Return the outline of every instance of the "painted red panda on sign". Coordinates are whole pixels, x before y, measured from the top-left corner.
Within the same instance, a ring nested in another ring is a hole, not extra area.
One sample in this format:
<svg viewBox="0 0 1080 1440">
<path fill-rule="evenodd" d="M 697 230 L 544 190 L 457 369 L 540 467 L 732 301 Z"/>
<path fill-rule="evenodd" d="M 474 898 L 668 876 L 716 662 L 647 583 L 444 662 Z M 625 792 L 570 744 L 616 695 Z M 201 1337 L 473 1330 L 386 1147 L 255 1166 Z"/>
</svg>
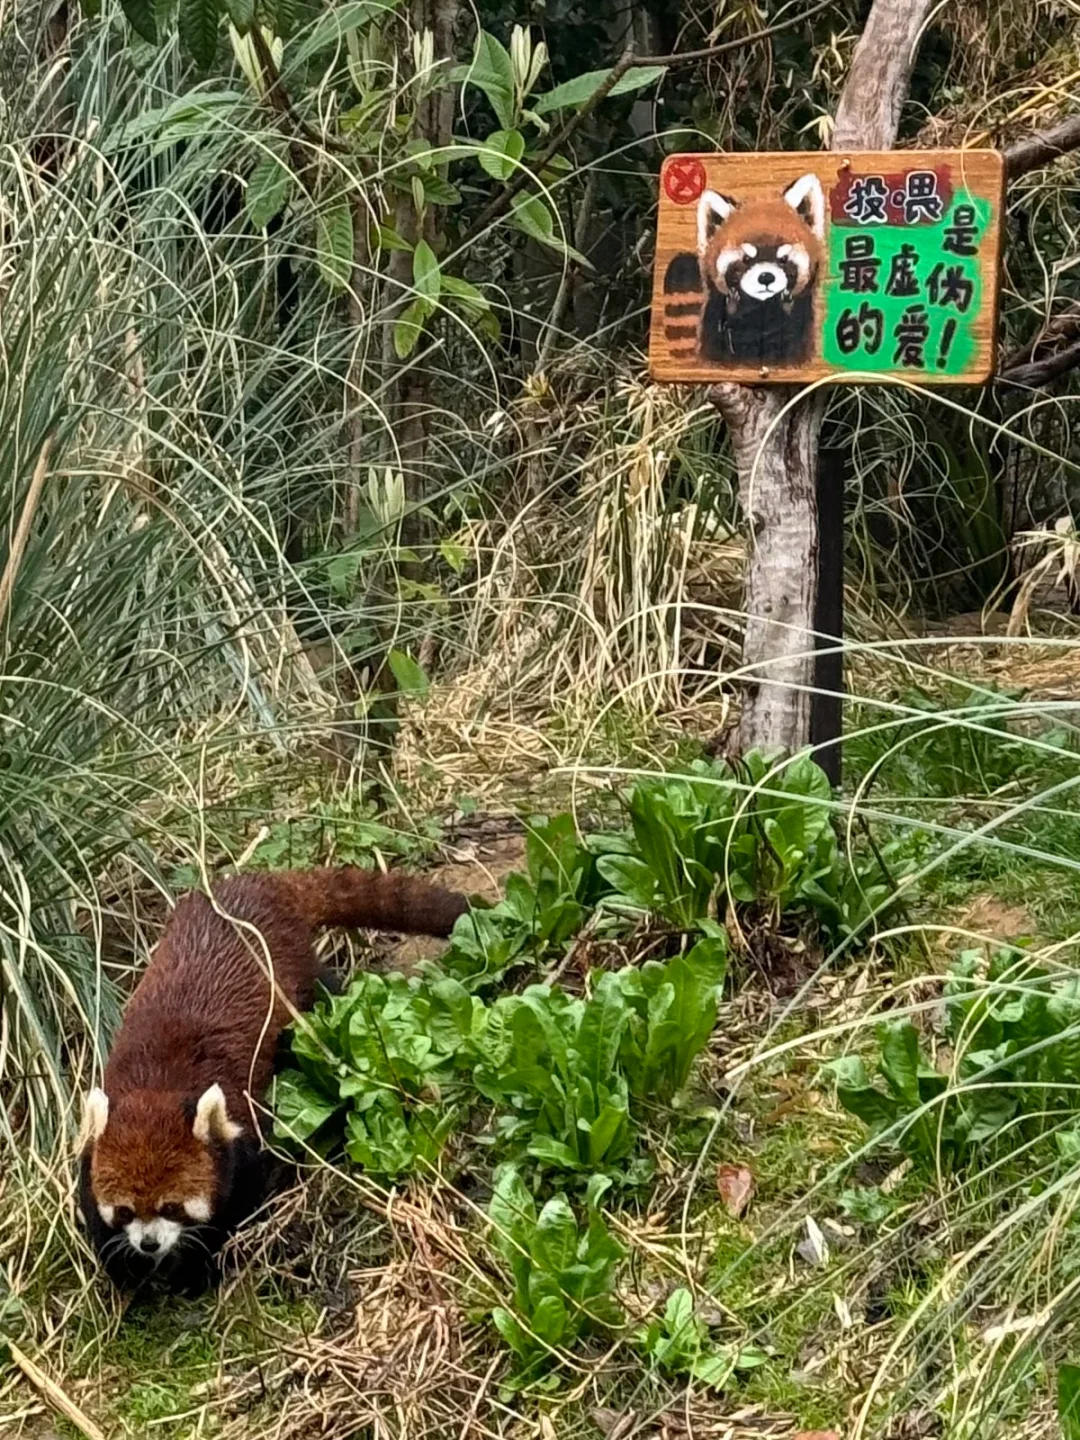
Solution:
<svg viewBox="0 0 1080 1440">
<path fill-rule="evenodd" d="M 710 362 L 735 363 L 758 367 L 763 364 L 795 364 L 807 358 L 812 343 L 814 291 L 824 261 L 825 197 L 819 178 L 810 172 L 773 196 L 759 196 L 741 201 L 708 189 L 699 197 L 697 213 L 697 252 L 677 252 L 669 262 L 664 279 L 664 332 L 672 357 L 695 357 Z"/>
<path fill-rule="evenodd" d="M 468 906 L 466 898 L 406 875 L 345 868 L 235 876 L 216 885 L 212 899 L 195 892 L 180 899 L 129 1002 L 102 1080 L 86 1101 L 79 1204 L 88 1235 L 108 1274 L 125 1289 L 150 1280 L 194 1293 L 213 1279 L 217 1252 L 229 1232 L 261 1203 L 263 1170 L 259 1140 L 245 1093 L 261 1100 L 269 1084 L 279 1041 L 295 1010 L 310 1008 L 320 970 L 313 944 L 317 927 L 335 925 L 447 936 Z"/>
</svg>

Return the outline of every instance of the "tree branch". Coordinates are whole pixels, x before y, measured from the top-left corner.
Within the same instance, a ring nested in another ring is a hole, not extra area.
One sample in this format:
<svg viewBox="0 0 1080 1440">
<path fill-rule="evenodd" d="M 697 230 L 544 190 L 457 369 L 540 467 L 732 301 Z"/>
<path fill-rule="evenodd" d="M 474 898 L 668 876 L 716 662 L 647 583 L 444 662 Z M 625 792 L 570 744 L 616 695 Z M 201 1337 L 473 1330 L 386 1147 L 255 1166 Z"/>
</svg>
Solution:
<svg viewBox="0 0 1080 1440">
<path fill-rule="evenodd" d="M 520 169 L 515 177 L 488 204 L 469 228 L 457 247 L 458 251 L 464 250 L 497 219 L 503 215 L 515 199 L 545 167 L 588 116 L 635 63 L 633 46 L 631 44 L 577 113 L 567 121 L 530 167 Z"/>
<path fill-rule="evenodd" d="M 818 0 L 818 2 L 799 14 L 749 34 L 696 50 L 667 55 L 636 57 L 634 65 L 653 67 L 660 66 L 668 67 L 708 60 L 725 53 L 744 48 L 752 44 L 788 30 L 802 23 L 835 4 L 835 0 Z"/>
<path fill-rule="evenodd" d="M 1016 143 L 1004 152 L 1006 181 L 1011 182 L 1032 170 L 1049 163 L 1063 155 L 1080 147 L 1080 116 L 1074 116 L 1047 130 L 1035 133 Z"/>
<path fill-rule="evenodd" d="M 1038 388 L 1046 385 L 1080 366 L 1080 341 L 1076 341 L 1064 348 L 1039 360 L 1010 366 L 999 372 L 996 380 L 1026 388 Z"/>
<path fill-rule="evenodd" d="M 669 67 L 706 60 L 747 46 L 789 29 L 831 6 L 835 0 L 819 0 L 816 4 L 800 14 L 744 37 L 740 37 L 706 48 L 674 55 L 636 56 L 632 45 L 628 46 L 620 58 L 577 112 L 568 119 L 535 161 L 521 170 L 489 203 L 469 228 L 456 247 L 460 253 L 506 212 L 514 200 L 545 167 L 629 70 L 636 67 Z"/>
</svg>

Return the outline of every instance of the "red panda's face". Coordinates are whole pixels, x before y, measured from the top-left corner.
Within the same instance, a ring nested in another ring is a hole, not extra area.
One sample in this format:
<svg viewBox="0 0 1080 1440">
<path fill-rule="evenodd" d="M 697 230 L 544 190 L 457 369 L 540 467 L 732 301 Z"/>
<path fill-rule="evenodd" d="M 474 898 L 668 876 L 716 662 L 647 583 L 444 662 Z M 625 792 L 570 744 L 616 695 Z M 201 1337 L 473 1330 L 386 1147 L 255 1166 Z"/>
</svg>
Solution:
<svg viewBox="0 0 1080 1440">
<path fill-rule="evenodd" d="M 102 1222 L 117 1234 L 117 1241 L 144 1255 L 163 1258 L 214 1216 L 217 1205 L 217 1170 L 213 1147 L 232 1139 L 238 1131 L 227 1118 L 223 1094 L 216 1085 L 196 1103 L 184 1103 L 183 1097 L 144 1090 L 120 1097 L 114 1106 L 100 1090 L 92 1092 L 87 1105 L 91 1197 Z"/>
<path fill-rule="evenodd" d="M 704 281 L 737 305 L 742 301 L 767 302 L 773 300 L 791 301 L 806 291 L 815 280 L 822 258 L 824 234 L 824 193 L 816 175 L 806 175 L 775 199 L 753 200 L 742 203 L 707 189 L 698 203 L 699 258 Z"/>
</svg>

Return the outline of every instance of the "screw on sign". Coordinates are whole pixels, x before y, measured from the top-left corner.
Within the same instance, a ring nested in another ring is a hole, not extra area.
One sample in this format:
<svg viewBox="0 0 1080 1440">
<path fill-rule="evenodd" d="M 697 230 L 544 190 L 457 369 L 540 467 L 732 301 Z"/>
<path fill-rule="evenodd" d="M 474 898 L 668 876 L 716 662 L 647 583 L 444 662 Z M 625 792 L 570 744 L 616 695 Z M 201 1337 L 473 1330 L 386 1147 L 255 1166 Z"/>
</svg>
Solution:
<svg viewBox="0 0 1080 1440">
<path fill-rule="evenodd" d="M 664 170 L 663 181 L 665 191 L 670 200 L 679 205 L 693 203 L 701 196 L 706 184 L 706 174 L 704 166 L 701 161 L 694 157 L 677 157 L 670 160 Z"/>
</svg>

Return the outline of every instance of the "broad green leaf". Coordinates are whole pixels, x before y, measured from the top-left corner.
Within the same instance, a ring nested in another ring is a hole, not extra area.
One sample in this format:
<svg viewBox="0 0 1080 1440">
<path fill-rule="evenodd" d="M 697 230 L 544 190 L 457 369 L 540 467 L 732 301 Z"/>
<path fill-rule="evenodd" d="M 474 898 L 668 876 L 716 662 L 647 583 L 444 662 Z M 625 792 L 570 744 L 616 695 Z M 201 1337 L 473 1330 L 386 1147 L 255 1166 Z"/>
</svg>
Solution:
<svg viewBox="0 0 1080 1440">
<path fill-rule="evenodd" d="M 491 1313 L 492 1320 L 500 1335 L 513 1352 L 520 1358 L 525 1360 L 531 1357 L 536 1347 L 535 1343 L 512 1314 L 503 1307 L 495 1307 Z"/>
<path fill-rule="evenodd" d="M 416 245 L 413 255 L 413 273 L 414 285 L 420 297 L 433 305 L 438 301 L 441 290 L 441 272 L 438 260 L 427 241 L 420 239 Z"/>
<path fill-rule="evenodd" d="M 321 1087 L 296 1071 L 285 1071 L 275 1078 L 273 1093 L 274 1131 L 279 1138 L 306 1141 L 338 1112 L 339 1106 Z"/>
<path fill-rule="evenodd" d="M 580 1068 L 596 1096 L 612 1080 L 622 1034 L 628 1018 L 626 1002 L 615 975 L 609 971 L 601 976 L 594 993 L 586 1005 L 577 1036 L 577 1049 Z"/>
<path fill-rule="evenodd" d="M 404 360 L 412 353 L 423 331 L 424 324 L 429 316 L 429 307 L 423 299 L 417 298 L 408 305 L 395 323 L 393 335 L 395 351 L 399 358 Z"/>
<path fill-rule="evenodd" d="M 581 1169 L 581 1162 L 576 1152 L 568 1145 L 548 1135 L 536 1134 L 528 1145 L 526 1153 L 534 1158 L 563 1169 L 576 1170 Z"/>
<path fill-rule="evenodd" d="M 536 1227 L 537 1215 L 535 1203 L 516 1168 L 511 1165 L 504 1165 L 496 1173 L 494 1189 L 487 1213 L 494 1227 L 493 1241 L 500 1254 L 512 1260 L 524 1250 L 528 1255 L 532 1234 Z"/>
<path fill-rule="evenodd" d="M 513 65 L 509 53 L 497 38 L 483 30 L 477 36 L 473 59 L 469 64 L 456 67 L 452 74 L 452 80 L 474 85 L 486 95 L 502 127 L 508 130 L 514 126 L 514 103 L 515 89 Z"/>
<path fill-rule="evenodd" d="M 351 281 L 354 259 L 354 237 L 352 215 L 348 200 L 341 196 L 319 210 L 317 217 L 316 252 L 317 264 L 325 284 L 333 293 L 339 293 L 348 287 Z"/>
<path fill-rule="evenodd" d="M 178 31 L 181 44 L 203 71 L 208 70 L 213 62 L 217 48 L 220 15 L 219 0 L 180 0 L 178 15 Z"/>
<path fill-rule="evenodd" d="M 536 1306 L 531 1316 L 532 1328 L 539 1339 L 548 1345 L 555 1346 L 559 1344 L 567 1330 L 568 1317 L 565 1303 L 559 1295 L 550 1294 L 543 1297 Z"/>
<path fill-rule="evenodd" d="M 476 318 L 490 310 L 489 302 L 482 292 L 469 283 L 451 275 L 443 274 L 441 280 L 442 292 L 451 299 L 452 303 L 469 318 Z"/>
<path fill-rule="evenodd" d="M 254 21 L 255 7 L 254 0 L 225 0 L 225 10 L 233 26 L 241 36 L 247 35 Z"/>
<path fill-rule="evenodd" d="M 838 1085 L 837 1097 L 842 1106 L 874 1131 L 881 1131 L 890 1127 L 897 1120 L 899 1113 L 898 1101 L 869 1086 L 862 1089 L 848 1089 Z"/>
<path fill-rule="evenodd" d="M 157 44 L 157 30 L 153 0 L 121 0 L 121 7 L 128 22 L 138 35 L 151 44 Z"/>
<path fill-rule="evenodd" d="M 492 133 L 484 142 L 478 153 L 479 162 L 484 170 L 496 180 L 506 181 L 515 173 L 525 149 L 525 138 L 519 131 L 501 129 Z"/>
<path fill-rule="evenodd" d="M 633 856 L 605 855 L 598 858 L 596 863 L 598 872 L 618 894 L 624 896 L 634 904 L 644 910 L 651 909 L 656 893 L 656 881 L 653 871 L 644 861 Z"/>
<path fill-rule="evenodd" d="M 630 1142 L 629 1119 L 626 1105 L 606 1104 L 589 1127 L 589 1162 L 591 1166 L 598 1166 L 606 1162 L 610 1163 L 622 1157 Z"/>
<path fill-rule="evenodd" d="M 1080 1364 L 1063 1363 L 1058 1367 L 1057 1384 L 1058 1416 L 1063 1440 L 1080 1440 Z"/>
<path fill-rule="evenodd" d="M 879 1038 L 881 1046 L 881 1072 L 893 1093 L 913 1109 L 919 1107 L 921 1103 L 918 1080 L 920 1065 L 919 1041 L 918 1034 L 910 1020 L 906 1019 L 887 1023 L 879 1028 Z"/>
<path fill-rule="evenodd" d="M 254 228 L 261 231 L 282 211 L 289 199 L 293 188 L 293 176 L 291 170 L 276 154 L 267 153 L 259 161 L 249 180 L 245 194 L 245 209 Z"/>
<path fill-rule="evenodd" d="M 412 244 L 404 239 L 390 227 L 383 225 L 374 226 L 373 241 L 377 248 L 389 251 L 406 252 L 411 252 L 413 248 Z"/>
<path fill-rule="evenodd" d="M 578 1227 L 572 1210 L 564 1197 L 558 1196 L 548 1201 L 540 1212 L 531 1248 L 534 1260 L 556 1275 L 574 1263 L 578 1241 Z"/>
<path fill-rule="evenodd" d="M 587 1186 L 585 1204 L 590 1211 L 595 1210 L 603 1196 L 611 1189 L 613 1182 L 610 1175 L 598 1173 L 591 1176 Z"/>
<path fill-rule="evenodd" d="M 531 109 L 541 115 L 560 108 L 576 108 L 586 103 L 610 74 L 610 69 L 582 74 L 541 95 L 532 98 Z M 629 93 L 654 83 L 665 74 L 665 67 L 659 66 L 643 67 L 631 67 L 616 83 L 609 93 L 609 98 Z"/>
<path fill-rule="evenodd" d="M 427 203 L 435 205 L 451 206 L 461 203 L 461 193 L 454 185 L 437 175 L 413 176 L 420 188 L 423 200 Z"/>
</svg>

